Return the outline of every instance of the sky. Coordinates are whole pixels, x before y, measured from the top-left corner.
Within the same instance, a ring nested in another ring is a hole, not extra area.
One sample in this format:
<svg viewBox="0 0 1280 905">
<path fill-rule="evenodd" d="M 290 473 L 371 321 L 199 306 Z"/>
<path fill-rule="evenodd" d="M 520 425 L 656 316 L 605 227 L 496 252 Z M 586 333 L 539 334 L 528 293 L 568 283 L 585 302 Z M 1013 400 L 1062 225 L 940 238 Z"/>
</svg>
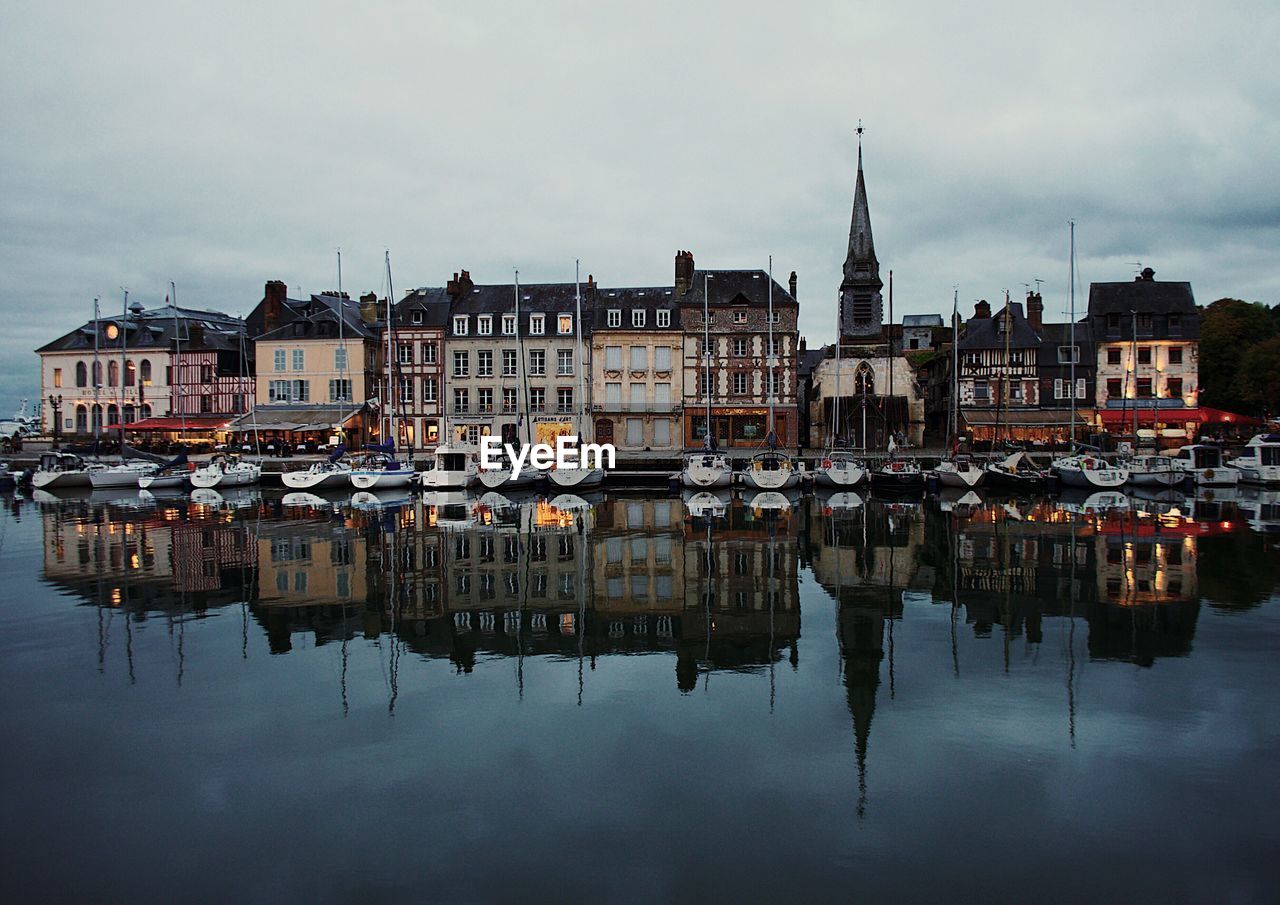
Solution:
<svg viewBox="0 0 1280 905">
<path fill-rule="evenodd" d="M 894 314 L 950 311 L 954 288 L 966 315 L 978 297 L 995 301 L 1041 279 L 1048 320 L 1066 319 L 1070 219 L 1075 219 L 1081 281 L 1129 280 L 1141 261 L 1163 279 L 1190 281 L 1201 304 L 1225 296 L 1280 304 L 1280 56 L 1280 8 L 1271 0 L 1248 3 L 953 3 L 897 2 L 765 3 L 358 3 L 0 2 L 0 305 L 8 317 L 0 336 L 0 417 L 22 396 L 39 394 L 36 347 L 88 320 L 96 296 L 108 312 L 121 308 L 122 286 L 148 307 L 162 305 L 172 279 L 181 304 L 246 315 L 272 278 L 303 294 L 335 288 L 338 248 L 347 292 L 384 291 L 383 251 L 390 250 L 395 291 L 440 284 L 465 267 L 478 283 L 572 280 L 575 257 L 604 286 L 671 284 L 675 251 L 689 248 L 701 268 L 773 268 L 780 283 L 797 270 L 802 331 L 813 345 L 830 339 L 848 234 L 860 119 L 871 217 L 883 276 L 894 270 Z"/>
</svg>

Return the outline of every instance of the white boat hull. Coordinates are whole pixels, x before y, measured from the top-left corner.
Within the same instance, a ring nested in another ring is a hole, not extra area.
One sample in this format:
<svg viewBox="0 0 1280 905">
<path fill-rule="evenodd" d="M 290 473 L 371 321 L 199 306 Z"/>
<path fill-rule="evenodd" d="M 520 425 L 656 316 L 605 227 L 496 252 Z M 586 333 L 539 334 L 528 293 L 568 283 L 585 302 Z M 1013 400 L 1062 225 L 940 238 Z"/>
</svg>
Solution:
<svg viewBox="0 0 1280 905">
<path fill-rule="evenodd" d="M 843 466 L 833 465 L 828 467 L 820 466 L 815 470 L 815 479 L 818 484 L 828 487 L 853 487 L 863 482 L 868 476 L 867 470 L 863 467 L 856 465 Z"/>
<path fill-rule="evenodd" d="M 1056 467 L 1055 472 L 1064 485 L 1077 488 L 1102 490 L 1113 489 L 1123 486 L 1129 478 L 1127 471 L 1116 468 L 1094 469 L 1084 469 L 1073 467 Z"/>
<path fill-rule="evenodd" d="M 547 473 L 549 481 L 559 487 L 575 487 L 579 488 L 602 485 L 605 475 L 604 469 L 598 468 L 568 468 L 566 469 L 553 469 Z"/>
<path fill-rule="evenodd" d="M 509 468 L 504 468 L 478 471 L 476 476 L 478 483 L 489 489 L 526 487 L 534 485 L 541 476 L 541 472 L 526 465 L 513 478 Z"/>
<path fill-rule="evenodd" d="M 153 476 L 158 469 L 154 468 L 148 470 L 136 468 L 112 466 L 107 468 L 95 469 L 89 473 L 90 485 L 96 489 L 102 489 L 139 488 L 139 478 Z"/>
<path fill-rule="evenodd" d="M 88 471 L 61 471 L 49 472 L 37 470 L 33 475 L 32 482 L 34 488 L 47 490 L 52 489 L 75 488 L 90 487 L 91 483 Z"/>
<path fill-rule="evenodd" d="M 306 491 L 322 490 L 348 486 L 350 479 L 351 472 L 345 469 L 333 471 L 312 471 L 309 469 L 283 473 L 281 477 L 283 485 L 291 490 Z"/>
<path fill-rule="evenodd" d="M 700 464 L 686 464 L 680 474 L 681 485 L 685 487 L 703 489 L 728 487 L 732 485 L 733 473 L 730 467 L 705 466 Z"/>
<path fill-rule="evenodd" d="M 365 470 L 353 471 L 349 473 L 351 485 L 360 490 L 403 488 L 410 486 L 415 474 L 414 470 L 406 469 L 396 469 L 394 470 Z"/>
<path fill-rule="evenodd" d="M 982 485 L 986 476 L 985 470 L 976 467 L 964 470 L 958 470 L 954 468 L 941 468 L 935 469 L 934 474 L 942 487 L 961 489 L 972 489 Z"/>
<path fill-rule="evenodd" d="M 189 485 L 189 472 L 180 472 L 178 473 L 160 474 L 143 476 L 138 479 L 138 485 L 141 489 L 153 491 L 160 490 L 182 489 Z"/>
<path fill-rule="evenodd" d="M 476 481 L 476 473 L 472 471 L 458 471 L 439 469 L 433 469 L 418 473 L 419 483 L 423 490 L 462 489 L 470 486 Z"/>
<path fill-rule="evenodd" d="M 1185 476 L 1181 471 L 1165 471 L 1143 472 L 1129 471 L 1129 483 L 1135 486 L 1169 488 L 1181 483 Z"/>
<path fill-rule="evenodd" d="M 1198 486 L 1208 486 L 1231 487 L 1238 485 L 1240 478 L 1240 473 L 1235 469 L 1225 466 L 1213 468 L 1187 469 L 1186 474 L 1189 480 Z"/>
</svg>

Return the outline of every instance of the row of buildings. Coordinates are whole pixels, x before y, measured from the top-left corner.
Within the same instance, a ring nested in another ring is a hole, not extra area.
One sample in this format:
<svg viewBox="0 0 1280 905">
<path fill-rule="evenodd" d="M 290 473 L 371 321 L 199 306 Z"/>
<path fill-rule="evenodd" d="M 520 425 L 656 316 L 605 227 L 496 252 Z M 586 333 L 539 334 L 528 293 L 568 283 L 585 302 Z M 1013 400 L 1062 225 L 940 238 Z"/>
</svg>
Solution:
<svg viewBox="0 0 1280 905">
<path fill-rule="evenodd" d="M 851 227 L 839 295 L 839 342 L 810 349 L 798 331 L 797 277 L 793 271 L 785 288 L 763 270 L 699 269 L 690 251 L 676 253 L 671 283 L 607 289 L 590 276 L 581 283 L 477 284 L 465 269 L 440 286 L 416 288 L 397 301 L 329 292 L 292 299 L 285 283 L 273 280 L 245 319 L 168 305 L 150 310 L 137 304 L 115 316 L 98 317 L 39 349 L 45 424 L 49 434 L 87 436 L 114 430 L 179 437 L 245 434 L 322 444 L 385 440 L 396 423 L 399 446 L 426 452 L 446 441 L 475 448 L 484 436 L 535 442 L 572 432 L 626 452 L 663 454 L 701 445 L 709 429 L 721 447 L 747 450 L 764 444 L 771 424 L 782 447 L 820 447 L 834 440 L 854 448 L 883 449 L 894 434 L 918 443 L 945 439 L 954 420 L 975 439 L 1061 440 L 1071 431 L 1144 429 L 1183 437 L 1222 415 L 1198 407 L 1198 312 L 1189 283 L 1156 281 L 1149 267 L 1134 281 L 1092 284 L 1086 314 L 1076 324 L 1046 323 L 1039 292 L 995 310 L 981 300 L 968 320 L 945 325 L 941 315 L 912 315 L 887 324 L 859 148 Z"/>
</svg>

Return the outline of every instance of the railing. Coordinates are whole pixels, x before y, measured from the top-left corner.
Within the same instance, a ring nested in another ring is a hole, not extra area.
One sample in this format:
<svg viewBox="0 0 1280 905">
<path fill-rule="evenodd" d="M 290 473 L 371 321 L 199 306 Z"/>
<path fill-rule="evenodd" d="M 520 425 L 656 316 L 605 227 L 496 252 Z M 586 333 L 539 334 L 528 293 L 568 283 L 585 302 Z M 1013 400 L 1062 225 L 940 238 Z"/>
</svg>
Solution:
<svg viewBox="0 0 1280 905">
<path fill-rule="evenodd" d="M 596 402 L 591 405 L 591 412 L 654 413 L 666 414 L 679 413 L 683 408 L 683 404 L 679 402 Z"/>
</svg>

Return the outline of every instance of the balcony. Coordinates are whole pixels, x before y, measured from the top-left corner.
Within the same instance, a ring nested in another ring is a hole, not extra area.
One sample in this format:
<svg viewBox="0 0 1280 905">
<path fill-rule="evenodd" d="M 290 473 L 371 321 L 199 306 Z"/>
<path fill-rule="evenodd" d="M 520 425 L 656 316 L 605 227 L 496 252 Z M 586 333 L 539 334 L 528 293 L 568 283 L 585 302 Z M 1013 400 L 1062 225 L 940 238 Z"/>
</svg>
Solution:
<svg viewBox="0 0 1280 905">
<path fill-rule="evenodd" d="M 682 412 L 683 406 L 682 402 L 612 402 L 606 401 L 604 402 L 594 402 L 591 406 L 591 412 L 669 414 Z"/>
</svg>

